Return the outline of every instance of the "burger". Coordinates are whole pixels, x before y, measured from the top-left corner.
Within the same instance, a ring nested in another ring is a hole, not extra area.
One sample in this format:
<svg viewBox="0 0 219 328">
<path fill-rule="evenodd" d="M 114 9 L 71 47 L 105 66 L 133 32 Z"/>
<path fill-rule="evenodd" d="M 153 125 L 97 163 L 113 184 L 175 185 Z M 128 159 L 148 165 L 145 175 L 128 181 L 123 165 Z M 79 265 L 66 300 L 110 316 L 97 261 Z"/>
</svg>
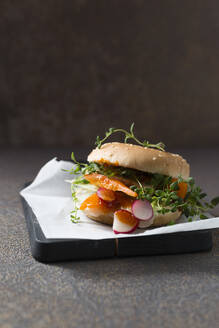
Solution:
<svg viewBox="0 0 219 328">
<path fill-rule="evenodd" d="M 126 139 L 124 143 L 118 142 L 104 143 L 99 139 L 97 139 L 97 147 L 88 155 L 87 164 L 77 162 L 72 152 L 72 160 L 76 163 L 70 173 L 78 175 L 71 182 L 71 187 L 74 204 L 74 209 L 71 214 L 72 222 L 79 222 L 78 211 L 82 211 L 87 217 L 100 223 L 110 225 L 115 233 L 132 233 L 136 228 L 146 229 L 175 223 L 183 213 L 186 215 L 190 221 L 196 214 L 202 218 L 206 218 L 204 212 L 215 205 L 218 199 L 215 199 L 210 203 L 200 201 L 207 195 L 202 192 L 201 187 L 196 187 L 194 183 L 194 179 L 190 177 L 190 167 L 186 160 L 180 155 L 171 153 L 165 151 L 162 143 L 152 145 L 147 142 L 142 143 L 135 137 L 139 145 L 127 143 L 127 140 L 130 136 L 126 130 L 117 129 L 126 132 Z M 103 140 L 106 140 L 110 133 L 108 132 Z M 115 130 L 110 129 L 111 134 L 116 131 Z M 131 130 L 133 136 L 133 127 Z"/>
</svg>

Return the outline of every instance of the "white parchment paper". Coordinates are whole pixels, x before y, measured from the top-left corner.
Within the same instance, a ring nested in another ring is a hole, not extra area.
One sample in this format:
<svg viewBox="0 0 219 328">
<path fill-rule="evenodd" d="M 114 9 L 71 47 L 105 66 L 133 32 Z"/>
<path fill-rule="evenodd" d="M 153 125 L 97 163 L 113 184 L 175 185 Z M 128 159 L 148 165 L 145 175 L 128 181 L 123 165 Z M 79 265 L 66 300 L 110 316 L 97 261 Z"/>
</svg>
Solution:
<svg viewBox="0 0 219 328">
<path fill-rule="evenodd" d="M 134 236 L 144 236 L 177 232 L 219 228 L 219 217 L 200 220 L 197 218 L 192 222 L 187 222 L 186 218 L 182 216 L 175 225 L 149 229 L 145 230 L 141 229 L 137 229 L 133 234 L 123 234 L 115 235 L 113 232 L 111 227 L 93 221 L 88 218 L 80 211 L 78 213 L 81 219 L 77 224 L 72 223 L 70 219 L 70 212 L 73 208 L 73 203 L 71 195 L 70 184 L 64 180 L 72 179 L 74 177 L 68 173 L 63 171 L 62 169 L 68 170 L 72 167 L 72 163 L 63 161 L 58 161 L 54 158 L 42 167 L 32 184 L 21 191 L 21 195 L 25 198 L 36 216 L 46 238 L 56 239 L 61 238 L 96 239 L 94 240 L 114 238 L 121 238 L 126 237 L 130 238 Z"/>
</svg>

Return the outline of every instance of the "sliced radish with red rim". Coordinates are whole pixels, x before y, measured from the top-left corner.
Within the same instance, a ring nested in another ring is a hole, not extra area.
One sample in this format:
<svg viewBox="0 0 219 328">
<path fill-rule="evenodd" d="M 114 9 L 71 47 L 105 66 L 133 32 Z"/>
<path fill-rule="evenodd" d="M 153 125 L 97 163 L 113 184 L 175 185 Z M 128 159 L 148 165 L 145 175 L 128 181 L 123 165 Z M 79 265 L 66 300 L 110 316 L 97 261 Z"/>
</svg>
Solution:
<svg viewBox="0 0 219 328">
<path fill-rule="evenodd" d="M 135 200 L 132 205 L 132 212 L 135 217 L 140 220 L 150 220 L 153 218 L 154 212 L 153 214 L 153 209 L 149 201 L 145 200 Z"/>
<path fill-rule="evenodd" d="M 127 234 L 132 232 L 138 227 L 139 221 L 140 220 L 136 219 L 132 213 L 126 210 L 118 210 L 114 213 L 113 230 L 115 234 L 117 234 L 121 233 L 125 233 Z"/>
</svg>

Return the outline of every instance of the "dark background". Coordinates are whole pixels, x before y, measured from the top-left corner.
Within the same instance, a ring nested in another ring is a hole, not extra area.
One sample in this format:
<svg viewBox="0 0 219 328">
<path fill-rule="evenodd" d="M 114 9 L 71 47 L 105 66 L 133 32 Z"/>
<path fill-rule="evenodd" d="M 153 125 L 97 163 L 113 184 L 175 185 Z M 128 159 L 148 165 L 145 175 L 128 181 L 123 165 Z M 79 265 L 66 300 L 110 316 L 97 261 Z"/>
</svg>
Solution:
<svg viewBox="0 0 219 328">
<path fill-rule="evenodd" d="M 162 0 L 153 1 L 137 0 L 97 1 L 79 0 L 69 1 L 51 0 L 41 1 L 29 0 L 15 1 L 1 0 L 0 5 L 0 146 L 50 146 L 73 147 L 77 145 L 88 147 L 92 145 L 97 134 L 103 135 L 110 126 L 128 128 L 134 120 L 138 137 L 148 139 L 152 142 L 162 141 L 170 147 L 218 147 L 219 142 L 219 1 L 180 1 Z"/>
</svg>

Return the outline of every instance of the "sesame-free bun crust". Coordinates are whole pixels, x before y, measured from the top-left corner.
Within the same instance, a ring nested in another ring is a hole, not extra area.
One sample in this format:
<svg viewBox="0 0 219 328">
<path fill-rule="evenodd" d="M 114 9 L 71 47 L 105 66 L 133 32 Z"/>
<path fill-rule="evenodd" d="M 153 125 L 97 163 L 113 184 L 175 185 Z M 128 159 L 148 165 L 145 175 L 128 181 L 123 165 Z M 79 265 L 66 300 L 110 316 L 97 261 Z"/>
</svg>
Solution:
<svg viewBox="0 0 219 328">
<path fill-rule="evenodd" d="M 182 212 L 177 211 L 175 212 L 171 212 L 164 214 L 159 214 L 156 216 L 155 217 L 152 225 L 148 227 L 158 227 L 167 225 L 170 222 L 174 222 L 180 217 L 181 213 Z M 89 213 L 89 216 L 86 212 L 86 214 L 89 218 L 98 222 L 102 223 L 113 226 L 113 217 L 114 216 L 105 214 L 107 215 L 91 216 Z"/>
<path fill-rule="evenodd" d="M 157 173 L 177 178 L 178 176 L 182 176 L 182 178 L 187 179 L 190 173 L 190 167 L 186 160 L 181 157 L 180 155 L 154 149 L 144 147 L 136 145 L 123 143 L 114 142 L 112 143 L 106 143 L 102 145 L 100 149 L 96 148 L 89 154 L 88 159 L 89 162 L 104 163 L 111 165 L 120 166 L 134 169 L 139 170 L 145 172 L 153 173 Z"/>
<path fill-rule="evenodd" d="M 109 225 L 111 225 L 112 227 L 113 223 L 113 216 L 112 216 L 105 214 L 97 216 L 93 216 L 89 214 L 86 214 L 87 217 L 98 222 Z"/>
<path fill-rule="evenodd" d="M 156 216 L 153 223 L 151 227 L 155 227 L 164 226 L 168 224 L 168 223 L 173 221 L 174 222 L 180 217 L 181 213 L 180 211 L 175 211 L 177 212 L 169 212 L 163 215 L 164 214 L 160 214 Z"/>
</svg>

